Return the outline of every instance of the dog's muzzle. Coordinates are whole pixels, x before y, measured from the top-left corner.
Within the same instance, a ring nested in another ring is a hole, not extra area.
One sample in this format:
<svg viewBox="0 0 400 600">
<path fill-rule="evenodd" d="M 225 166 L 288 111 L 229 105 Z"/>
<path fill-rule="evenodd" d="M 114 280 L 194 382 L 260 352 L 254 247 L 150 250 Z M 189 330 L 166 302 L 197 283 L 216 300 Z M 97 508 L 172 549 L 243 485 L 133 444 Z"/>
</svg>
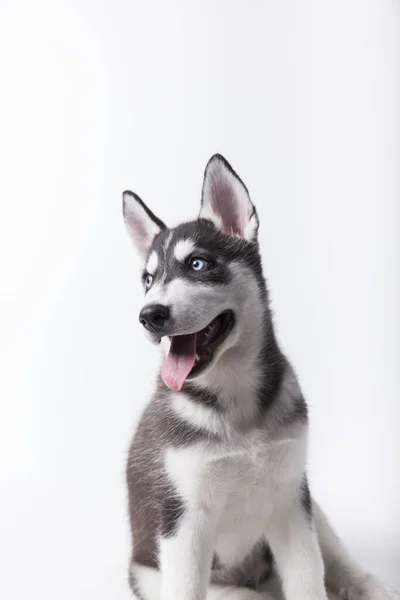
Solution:
<svg viewBox="0 0 400 600">
<path fill-rule="evenodd" d="M 163 331 L 166 325 L 170 319 L 170 311 L 169 307 L 164 305 L 158 304 L 153 304 L 144 307 L 141 311 L 139 315 L 139 321 L 146 329 L 152 333 L 163 335 Z"/>
</svg>

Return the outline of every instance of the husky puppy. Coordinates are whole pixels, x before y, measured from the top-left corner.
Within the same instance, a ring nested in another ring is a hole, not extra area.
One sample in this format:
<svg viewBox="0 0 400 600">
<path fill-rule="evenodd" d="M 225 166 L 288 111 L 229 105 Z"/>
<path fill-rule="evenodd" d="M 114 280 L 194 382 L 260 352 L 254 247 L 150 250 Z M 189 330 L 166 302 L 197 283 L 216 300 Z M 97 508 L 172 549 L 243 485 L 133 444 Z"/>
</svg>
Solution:
<svg viewBox="0 0 400 600">
<path fill-rule="evenodd" d="M 127 475 L 133 552 L 130 567 L 130 585 L 140 600 L 254 600 L 269 597 L 264 584 L 269 578 L 278 577 L 286 600 L 327 600 L 327 588 L 348 600 L 400 600 L 400 594 L 382 584 L 350 557 L 310 493 L 306 471 L 308 422 L 307 407 L 292 366 L 281 352 L 274 331 L 257 239 L 259 220 L 245 185 L 221 155 L 212 156 L 205 170 L 199 219 L 169 229 L 132 191 L 123 193 L 123 211 L 127 228 L 143 264 L 144 303 L 139 318 L 149 337 L 165 346 L 165 357 L 154 395 L 142 415 L 129 452 Z"/>
</svg>

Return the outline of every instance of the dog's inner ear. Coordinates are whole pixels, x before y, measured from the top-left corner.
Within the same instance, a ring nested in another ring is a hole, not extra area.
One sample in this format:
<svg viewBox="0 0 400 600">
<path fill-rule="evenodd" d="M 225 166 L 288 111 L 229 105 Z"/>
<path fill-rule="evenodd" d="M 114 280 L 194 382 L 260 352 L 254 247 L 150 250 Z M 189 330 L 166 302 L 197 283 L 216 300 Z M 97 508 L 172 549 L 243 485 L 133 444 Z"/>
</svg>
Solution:
<svg viewBox="0 0 400 600">
<path fill-rule="evenodd" d="M 137 195 L 129 191 L 123 192 L 123 211 L 125 223 L 129 234 L 140 258 L 142 262 L 145 262 L 150 248 L 156 235 L 166 228 L 165 224 L 154 215 Z"/>
<path fill-rule="evenodd" d="M 206 167 L 203 184 L 201 210 L 198 217 L 212 221 L 216 227 L 226 233 L 239 236 L 250 241 L 256 241 L 259 222 L 255 208 L 251 201 L 247 188 L 228 163 L 222 156 L 217 154 L 212 157 Z"/>
</svg>

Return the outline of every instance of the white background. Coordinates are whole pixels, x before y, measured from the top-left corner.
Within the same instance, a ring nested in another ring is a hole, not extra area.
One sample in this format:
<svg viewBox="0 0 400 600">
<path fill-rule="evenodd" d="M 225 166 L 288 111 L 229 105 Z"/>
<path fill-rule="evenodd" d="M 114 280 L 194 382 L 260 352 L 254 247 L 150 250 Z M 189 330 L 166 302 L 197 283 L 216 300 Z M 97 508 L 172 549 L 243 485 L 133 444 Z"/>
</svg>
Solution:
<svg viewBox="0 0 400 600">
<path fill-rule="evenodd" d="M 121 190 L 131 187 L 169 224 L 197 215 L 202 175 L 207 158 L 216 151 L 224 153 L 247 184 L 261 216 L 261 242 L 281 344 L 296 367 L 311 408 L 310 475 L 313 491 L 354 553 L 368 568 L 400 586 L 400 378 L 399 133 L 396 61 L 400 8 L 394 0 L 177 1 L 89 0 L 2 0 L 0 7 L 0 257 L 1 263 L 0 358 L 1 382 L 0 451 L 0 597 L 9 600 L 102 600 L 131 598 L 126 581 L 129 549 L 124 463 L 136 415 L 148 395 L 157 363 L 154 349 L 145 341 L 136 318 L 142 297 L 133 253 L 121 216 Z"/>
</svg>

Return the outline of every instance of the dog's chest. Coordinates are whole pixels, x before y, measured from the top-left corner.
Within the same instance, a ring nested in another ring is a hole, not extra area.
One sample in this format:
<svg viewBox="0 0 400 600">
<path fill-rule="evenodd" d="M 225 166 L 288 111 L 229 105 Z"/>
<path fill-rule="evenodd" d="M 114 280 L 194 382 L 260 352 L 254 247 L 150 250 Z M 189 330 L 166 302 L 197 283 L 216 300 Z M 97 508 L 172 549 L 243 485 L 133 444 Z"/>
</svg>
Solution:
<svg viewBox="0 0 400 600">
<path fill-rule="evenodd" d="M 218 556 L 224 564 L 236 564 L 249 554 L 257 542 L 262 538 L 273 510 L 276 495 L 277 475 L 266 453 L 261 452 L 253 457 L 243 457 L 235 459 L 227 470 L 226 475 L 229 480 L 227 484 L 226 497 L 223 504 L 216 530 L 215 545 L 215 550 Z"/>
<path fill-rule="evenodd" d="M 246 447 L 244 451 L 208 460 L 204 453 L 198 448 L 175 451 L 169 454 L 167 469 L 181 496 L 190 505 L 193 498 L 200 499 L 213 510 L 218 506 L 218 519 L 216 524 L 214 550 L 225 565 L 235 565 L 251 552 L 254 547 L 264 535 L 273 510 L 293 476 L 293 469 L 297 470 L 296 460 L 293 464 L 293 444 L 264 444 L 256 441 Z"/>
</svg>

